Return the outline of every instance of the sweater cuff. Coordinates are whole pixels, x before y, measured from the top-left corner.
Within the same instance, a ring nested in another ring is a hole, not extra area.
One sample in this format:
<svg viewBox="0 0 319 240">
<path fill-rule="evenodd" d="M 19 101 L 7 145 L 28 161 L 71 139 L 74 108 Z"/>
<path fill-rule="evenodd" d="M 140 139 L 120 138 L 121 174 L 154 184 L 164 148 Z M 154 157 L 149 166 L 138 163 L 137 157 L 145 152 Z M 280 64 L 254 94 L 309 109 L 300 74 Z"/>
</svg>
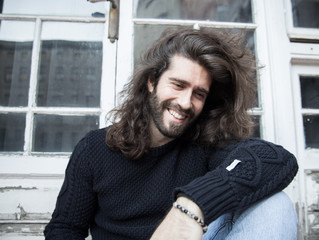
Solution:
<svg viewBox="0 0 319 240">
<path fill-rule="evenodd" d="M 174 194 L 175 200 L 179 194 L 183 194 L 193 201 L 199 206 L 202 211 L 204 215 L 204 220 L 206 224 L 209 224 L 220 216 L 238 207 L 239 203 L 229 183 L 228 177 L 228 173 L 223 169 L 216 169 L 216 170 L 209 172 L 205 175 L 194 180 L 187 185 L 180 187 L 176 188 Z"/>
</svg>

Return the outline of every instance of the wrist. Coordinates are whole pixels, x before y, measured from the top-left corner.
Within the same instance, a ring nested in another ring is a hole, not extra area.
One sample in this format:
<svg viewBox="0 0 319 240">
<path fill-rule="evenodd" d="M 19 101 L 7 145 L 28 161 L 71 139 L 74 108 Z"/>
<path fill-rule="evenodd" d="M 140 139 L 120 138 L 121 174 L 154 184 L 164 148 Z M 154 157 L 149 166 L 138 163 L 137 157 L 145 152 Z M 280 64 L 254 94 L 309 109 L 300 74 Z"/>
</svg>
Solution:
<svg viewBox="0 0 319 240">
<path fill-rule="evenodd" d="M 188 199 L 184 197 L 183 198 L 179 198 L 173 203 L 173 207 L 181 212 L 184 218 L 186 217 L 189 218 L 190 221 L 191 219 L 194 225 L 195 223 L 202 228 L 203 233 L 205 233 L 207 230 L 207 225 L 204 223 L 203 214 L 201 210 L 198 205 L 189 199 Z"/>
<path fill-rule="evenodd" d="M 176 199 L 176 203 L 177 203 L 185 208 L 200 218 L 204 220 L 204 216 L 203 213 L 198 205 L 194 202 L 188 198 L 183 196 L 181 196 Z"/>
</svg>

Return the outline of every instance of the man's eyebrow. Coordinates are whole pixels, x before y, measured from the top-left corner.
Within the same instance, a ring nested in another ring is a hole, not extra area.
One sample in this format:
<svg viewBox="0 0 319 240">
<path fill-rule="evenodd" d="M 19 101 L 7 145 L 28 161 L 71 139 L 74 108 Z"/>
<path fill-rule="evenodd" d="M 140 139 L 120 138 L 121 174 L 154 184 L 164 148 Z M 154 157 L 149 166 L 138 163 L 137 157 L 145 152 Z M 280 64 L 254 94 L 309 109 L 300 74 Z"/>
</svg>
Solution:
<svg viewBox="0 0 319 240">
<path fill-rule="evenodd" d="M 175 78 L 168 78 L 172 81 L 175 81 L 188 86 L 191 84 L 189 82 L 181 79 Z M 197 87 L 199 88 L 196 88 L 196 90 L 202 92 L 207 95 L 209 94 L 209 90 L 206 89 L 201 87 Z"/>
</svg>

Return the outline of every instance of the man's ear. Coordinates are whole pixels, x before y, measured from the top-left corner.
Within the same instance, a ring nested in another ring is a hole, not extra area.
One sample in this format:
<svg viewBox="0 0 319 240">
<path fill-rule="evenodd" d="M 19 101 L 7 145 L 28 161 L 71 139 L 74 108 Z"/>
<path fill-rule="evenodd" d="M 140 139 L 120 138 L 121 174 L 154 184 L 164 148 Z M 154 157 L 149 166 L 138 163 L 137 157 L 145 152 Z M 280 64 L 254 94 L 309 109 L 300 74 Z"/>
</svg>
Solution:
<svg viewBox="0 0 319 240">
<path fill-rule="evenodd" d="M 148 89 L 150 93 L 152 93 L 154 89 L 154 82 L 151 81 L 150 76 L 148 79 L 147 85 L 148 83 Z"/>
</svg>

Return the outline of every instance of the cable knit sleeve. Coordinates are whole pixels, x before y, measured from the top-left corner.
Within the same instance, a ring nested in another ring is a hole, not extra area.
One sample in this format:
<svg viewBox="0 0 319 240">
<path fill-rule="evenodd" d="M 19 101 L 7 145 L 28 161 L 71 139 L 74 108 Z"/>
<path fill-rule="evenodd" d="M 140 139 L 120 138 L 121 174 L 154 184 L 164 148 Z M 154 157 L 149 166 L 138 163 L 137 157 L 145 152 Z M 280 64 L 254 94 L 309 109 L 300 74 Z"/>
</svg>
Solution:
<svg viewBox="0 0 319 240">
<path fill-rule="evenodd" d="M 208 224 L 223 214 L 245 208 L 262 199 L 284 189 L 292 181 L 298 170 L 298 166 L 295 156 L 282 147 L 259 139 L 247 139 L 228 146 L 222 149 L 217 150 L 209 157 L 210 171 L 205 175 L 194 180 L 187 185 L 176 189 L 175 196 L 181 192 L 197 203 L 204 213 L 206 223 Z"/>
<path fill-rule="evenodd" d="M 56 207 L 52 215 L 52 219 L 46 227 L 44 233 L 47 240 L 74 240 L 85 239 L 88 235 L 89 224 L 93 216 L 96 204 L 95 195 L 92 189 L 92 180 L 88 158 L 87 159 L 88 152 L 86 138 L 83 138 L 78 144 L 72 154 L 66 170 L 65 178 L 57 200 Z"/>
</svg>

